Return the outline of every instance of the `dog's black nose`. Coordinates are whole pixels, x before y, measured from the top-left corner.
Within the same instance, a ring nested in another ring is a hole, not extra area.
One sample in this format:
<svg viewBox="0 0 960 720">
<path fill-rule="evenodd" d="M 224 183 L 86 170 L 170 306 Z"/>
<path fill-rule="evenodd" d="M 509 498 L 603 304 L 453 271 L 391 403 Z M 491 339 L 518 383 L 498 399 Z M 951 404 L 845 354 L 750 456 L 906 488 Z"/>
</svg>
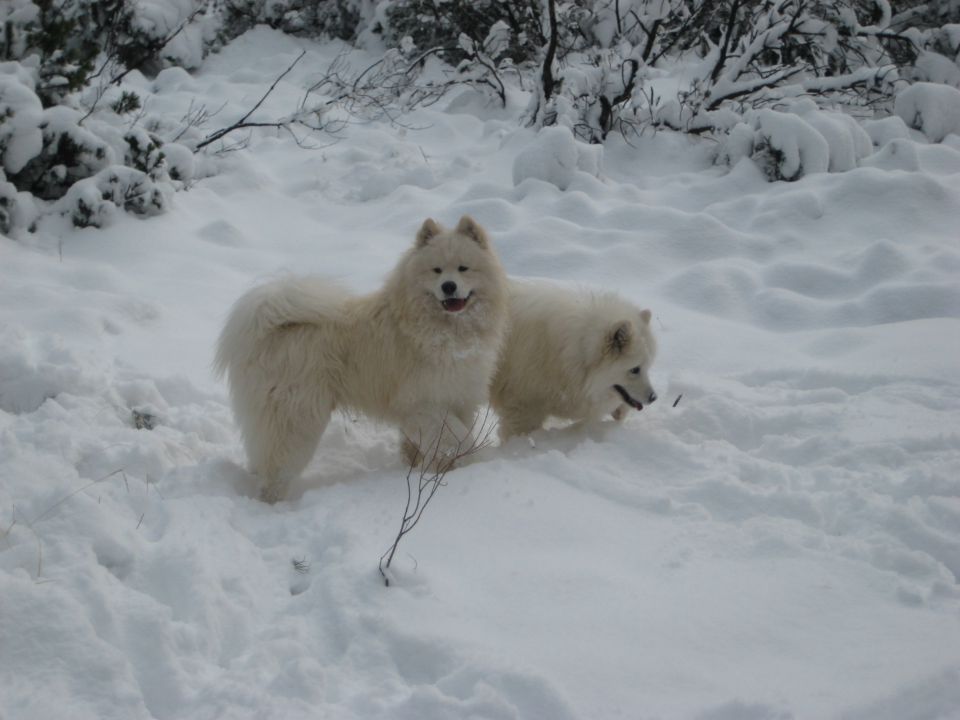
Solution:
<svg viewBox="0 0 960 720">
<path fill-rule="evenodd" d="M 655 392 L 651 391 L 651 392 L 648 397 L 648 403 L 652 403 L 657 400 L 657 396 Z"/>
<path fill-rule="evenodd" d="M 445 295 L 453 295 L 457 290 L 457 284 L 452 281 L 446 281 L 441 285 L 441 289 Z"/>
</svg>

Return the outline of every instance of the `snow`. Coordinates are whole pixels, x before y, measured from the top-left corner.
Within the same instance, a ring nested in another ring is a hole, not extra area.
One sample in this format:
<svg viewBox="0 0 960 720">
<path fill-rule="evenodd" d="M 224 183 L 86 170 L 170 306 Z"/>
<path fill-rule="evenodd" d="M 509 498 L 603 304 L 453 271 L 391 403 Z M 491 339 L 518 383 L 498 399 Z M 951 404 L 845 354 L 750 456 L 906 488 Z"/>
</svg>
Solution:
<svg viewBox="0 0 960 720">
<path fill-rule="evenodd" d="M 602 165 L 603 151 L 601 145 L 590 145 L 577 141 L 569 128 L 560 126 L 542 128 L 528 145 L 517 152 L 513 164 L 513 181 L 516 186 L 530 178 L 552 184 L 561 190 L 566 190 L 574 180 L 578 172 L 586 172 L 595 176 L 600 174 Z"/>
<path fill-rule="evenodd" d="M 891 141 L 910 138 L 910 130 L 901 118 L 895 115 L 882 118 L 867 120 L 863 122 L 863 127 L 869 136 L 873 144 L 878 147 L 882 147 Z"/>
<path fill-rule="evenodd" d="M 929 82 L 948 85 L 960 89 L 960 67 L 955 62 L 951 62 L 949 58 L 939 53 L 925 51 L 920 53 L 915 63 L 918 79 Z"/>
<path fill-rule="evenodd" d="M 829 147 L 829 162 L 828 171 L 833 172 L 845 172 L 858 166 L 861 160 L 871 154 L 873 149 L 870 136 L 851 116 L 843 113 L 819 111 L 815 106 L 797 113 L 825 138 Z"/>
<path fill-rule="evenodd" d="M 108 228 L 75 229 L 58 217 L 44 219 L 36 233 L 0 238 L 0 716 L 7 718 L 253 718 L 566 719 L 627 718 L 954 720 L 960 713 L 960 153 L 956 143 L 932 144 L 890 121 L 870 131 L 879 149 L 847 172 L 827 173 L 829 149 L 823 135 L 796 114 L 760 114 L 759 126 L 786 156 L 799 181 L 770 183 L 746 156 L 728 168 L 714 167 L 711 143 L 669 133 L 606 140 L 602 166 L 583 173 L 568 129 L 536 134 L 517 125 L 526 99 L 513 99 L 515 115 L 461 98 L 451 111 L 441 103 L 413 114 L 407 127 L 355 124 L 338 142 L 304 150 L 285 135 L 254 133 L 246 150 L 209 157 L 164 215 L 142 219 L 118 212 Z M 396 533 L 406 492 L 394 431 L 355 417 L 336 417 L 290 500 L 271 506 L 258 502 L 223 388 L 210 373 L 213 344 L 232 300 L 257 281 L 283 271 L 322 272 L 361 292 L 377 286 L 427 216 L 449 224 L 466 212 L 486 225 L 509 273 L 616 291 L 653 312 L 660 351 L 652 376 L 661 400 L 620 424 L 554 427 L 485 450 L 449 475 L 419 524 L 399 546 L 391 588 L 383 587 L 376 562 Z M 305 43 L 259 27 L 205 61 L 193 78 L 167 70 L 154 83 L 131 79 L 174 128 L 197 98 L 224 110 L 209 129 L 242 113 L 306 46 L 308 54 L 261 110 L 283 116 L 340 47 Z"/>
<path fill-rule="evenodd" d="M 908 126 L 920 130 L 931 142 L 940 142 L 952 133 L 960 135 L 960 89 L 945 85 L 923 82 L 918 82 L 909 86 L 897 95 L 895 103 L 895 112 Z"/>
</svg>

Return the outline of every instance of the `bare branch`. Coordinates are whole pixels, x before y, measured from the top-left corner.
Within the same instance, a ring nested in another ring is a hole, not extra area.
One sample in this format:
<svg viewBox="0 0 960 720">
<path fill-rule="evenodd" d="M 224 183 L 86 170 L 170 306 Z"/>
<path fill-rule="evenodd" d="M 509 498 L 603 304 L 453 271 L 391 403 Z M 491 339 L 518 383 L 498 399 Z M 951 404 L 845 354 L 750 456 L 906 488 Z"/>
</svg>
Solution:
<svg viewBox="0 0 960 720">
<path fill-rule="evenodd" d="M 231 133 L 243 128 L 256 127 L 269 127 L 280 128 L 286 125 L 289 121 L 280 121 L 267 123 L 259 122 L 248 122 L 249 117 L 258 109 L 277 86 L 282 79 L 288 75 L 306 54 L 306 50 L 303 50 L 285 71 L 279 75 L 252 108 L 236 122 L 211 134 L 197 144 L 193 150 L 197 151 Z"/>
<path fill-rule="evenodd" d="M 457 438 L 457 443 L 451 447 L 444 446 L 444 436 L 452 432 L 445 418 L 437 435 L 428 448 L 423 452 L 421 435 L 417 444 L 406 438 L 417 450 L 406 475 L 407 497 L 398 532 L 392 544 L 382 555 L 378 567 L 386 587 L 390 585 L 388 571 L 400 542 L 419 522 L 428 505 L 440 487 L 446 484 L 446 475 L 463 459 L 476 453 L 492 444 L 497 422 L 490 422 L 490 412 L 489 407 L 481 418 L 475 418 L 465 438 Z"/>
</svg>

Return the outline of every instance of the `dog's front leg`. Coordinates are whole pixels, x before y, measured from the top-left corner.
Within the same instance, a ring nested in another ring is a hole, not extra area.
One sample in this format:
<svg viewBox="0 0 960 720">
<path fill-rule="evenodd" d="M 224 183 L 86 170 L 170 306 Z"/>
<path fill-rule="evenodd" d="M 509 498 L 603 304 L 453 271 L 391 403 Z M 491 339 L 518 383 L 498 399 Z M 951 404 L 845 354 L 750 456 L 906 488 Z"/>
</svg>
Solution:
<svg viewBox="0 0 960 720">
<path fill-rule="evenodd" d="M 419 465 L 433 470 L 448 469 L 460 454 L 471 446 L 471 430 L 455 413 L 447 411 L 431 410 L 418 412 L 401 426 L 403 437 L 401 449 L 405 461 L 412 466 Z"/>
</svg>

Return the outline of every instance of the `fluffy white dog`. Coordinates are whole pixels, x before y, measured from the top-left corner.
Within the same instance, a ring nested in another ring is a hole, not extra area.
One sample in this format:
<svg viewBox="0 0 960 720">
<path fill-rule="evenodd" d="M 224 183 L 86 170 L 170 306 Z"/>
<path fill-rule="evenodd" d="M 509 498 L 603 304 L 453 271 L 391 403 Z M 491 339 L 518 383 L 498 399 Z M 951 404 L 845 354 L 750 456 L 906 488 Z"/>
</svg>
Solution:
<svg viewBox="0 0 960 720">
<path fill-rule="evenodd" d="M 638 410 L 657 399 L 649 378 L 649 371 L 656 354 L 656 343 L 650 327 L 651 313 L 614 294 L 569 289 L 542 281 L 511 279 L 509 283 L 509 329 L 491 388 L 491 405 L 500 417 L 500 438 L 528 433 L 541 427 L 548 416 L 580 421 L 599 419 L 608 414 L 621 421 L 631 407 Z"/>
<path fill-rule="evenodd" d="M 288 483 L 307 466 L 333 411 L 340 407 L 398 425 L 404 438 L 403 450 L 408 463 L 438 461 L 468 438 L 479 406 L 486 402 L 507 320 L 506 279 L 484 229 L 466 215 L 453 230 L 446 229 L 428 218 L 380 291 L 364 296 L 354 295 L 319 277 L 283 277 L 253 289 L 236 302 L 219 339 L 214 368 L 228 377 L 231 400 L 242 433 L 251 469 L 262 481 L 262 499 L 272 502 L 284 496 Z"/>
</svg>

